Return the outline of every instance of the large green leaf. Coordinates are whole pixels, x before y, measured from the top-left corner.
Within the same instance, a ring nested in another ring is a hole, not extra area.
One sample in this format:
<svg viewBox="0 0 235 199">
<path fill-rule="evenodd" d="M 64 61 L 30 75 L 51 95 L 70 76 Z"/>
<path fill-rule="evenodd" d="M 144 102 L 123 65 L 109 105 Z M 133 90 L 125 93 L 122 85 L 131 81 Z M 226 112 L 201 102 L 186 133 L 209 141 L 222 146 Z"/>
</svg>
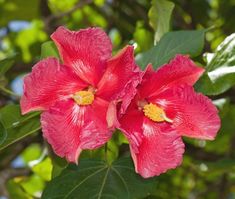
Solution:
<svg viewBox="0 0 235 199">
<path fill-rule="evenodd" d="M 7 134 L 6 130 L 3 125 L 1 121 L 0 122 L 0 145 L 6 140 Z"/>
<path fill-rule="evenodd" d="M 196 86 L 197 90 L 204 93 L 204 94 L 211 95 L 217 95 L 222 93 L 226 91 L 234 85 L 235 85 L 235 34 L 231 34 L 233 35 L 228 36 L 217 48 L 214 54 L 207 54 L 207 61 L 206 72 L 202 78 L 200 80 Z"/>
<path fill-rule="evenodd" d="M 146 64 L 152 63 L 154 67 L 155 68 L 156 68 L 166 63 L 171 59 L 177 54 L 187 54 L 191 56 L 192 57 L 198 56 L 201 52 L 203 48 L 204 44 L 204 38 L 205 30 L 198 30 L 196 31 L 177 31 L 166 33 L 159 42 L 158 44 L 149 50 L 143 53 L 138 55 L 136 58 L 137 63 L 143 68 L 144 68 L 148 65 Z"/>
<path fill-rule="evenodd" d="M 174 3 L 171 2 L 166 0 L 152 0 L 151 3 L 152 5 L 150 9 L 148 14 L 149 18 L 150 25 L 152 26 L 155 31 L 155 36 L 154 41 L 155 43 L 159 41 L 162 36 L 167 32 L 169 31 L 169 26 L 172 12 L 174 8 Z"/>
<path fill-rule="evenodd" d="M 41 45 L 41 59 L 43 59 L 49 57 L 54 57 L 59 59 L 59 54 L 57 49 L 54 43 L 55 42 L 49 41 L 45 42 Z"/>
<path fill-rule="evenodd" d="M 78 166 L 72 165 L 68 166 L 60 175 L 52 180 L 45 189 L 41 199 L 63 199 L 92 198 L 101 199 L 99 198 L 125 199 L 142 198 L 148 195 L 152 192 L 156 185 L 157 180 L 156 178 L 148 179 L 149 180 L 144 179 L 137 174 L 136 174 L 132 163 L 129 158 L 123 158 L 116 161 L 111 165 L 109 165 L 103 161 L 99 160 L 89 159 L 85 160 L 81 160 Z"/>
<path fill-rule="evenodd" d="M 0 140 L 0 150 L 17 141 L 33 133 L 38 131 L 40 128 L 40 124 L 38 116 L 40 114 L 37 112 L 31 113 L 24 116 L 22 116 L 20 112 L 20 106 L 16 105 L 11 104 L 13 105 L 8 105 L 0 109 L 0 121 L 2 124 L 4 128 L 5 132 L 5 136 L 2 137 L 5 139 Z"/>
</svg>

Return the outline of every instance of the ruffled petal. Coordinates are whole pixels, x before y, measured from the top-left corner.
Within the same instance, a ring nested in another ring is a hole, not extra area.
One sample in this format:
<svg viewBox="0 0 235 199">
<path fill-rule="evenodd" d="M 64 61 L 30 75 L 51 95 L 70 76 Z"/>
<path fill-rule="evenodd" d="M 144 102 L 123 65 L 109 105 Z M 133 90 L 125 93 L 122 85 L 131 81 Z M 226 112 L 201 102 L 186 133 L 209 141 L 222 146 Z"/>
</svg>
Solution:
<svg viewBox="0 0 235 199">
<path fill-rule="evenodd" d="M 94 86 L 97 84 L 106 68 L 106 60 L 110 58 L 112 51 L 112 45 L 110 40 L 106 34 L 102 29 L 98 28 L 92 28 L 82 29 L 79 31 L 71 31 L 63 27 L 59 27 L 51 36 L 58 48 L 64 62 L 64 64 L 73 67 L 74 71 L 78 74 L 81 79 Z"/>
<path fill-rule="evenodd" d="M 73 100 L 61 101 L 57 103 L 47 111 L 42 113 L 41 120 L 43 135 L 51 145 L 56 154 L 61 157 L 65 157 L 69 162 L 73 162 L 77 163 L 80 152 L 84 149 L 94 149 L 101 146 L 109 140 L 112 135 L 111 129 L 108 128 L 106 119 L 106 115 L 109 104 L 101 99 L 96 99 L 91 106 L 80 106 L 75 104 Z"/>
<path fill-rule="evenodd" d="M 141 82 L 143 74 L 139 68 L 135 63 L 134 56 L 134 50 L 132 46 L 127 46 L 114 57 L 108 61 L 107 69 L 104 74 L 101 80 L 98 84 L 97 95 L 104 99 L 109 101 L 112 100 L 122 100 L 122 105 L 120 111 L 122 113 L 124 113 L 127 107 L 132 99 L 136 93 L 136 89 L 137 85 Z"/>
<path fill-rule="evenodd" d="M 193 87 L 186 85 L 181 85 L 183 86 L 173 88 L 166 91 L 160 95 L 156 98 L 155 103 L 157 103 L 162 107 L 163 107 L 168 117 L 173 120 L 173 124 L 178 131 L 181 135 L 195 138 L 213 140 L 215 137 L 220 127 L 220 119 L 218 115 L 218 111 L 210 99 L 203 95 L 194 91 Z"/>
<path fill-rule="evenodd" d="M 136 109 L 128 110 L 124 117 L 120 121 L 121 125 L 121 129 L 124 133 L 129 141 L 130 145 L 131 154 L 134 161 L 135 167 L 136 172 L 140 174 L 142 177 L 147 178 L 159 175 L 165 172 L 170 169 L 176 168 L 182 161 L 182 156 L 184 152 L 184 145 L 182 141 L 181 137 L 169 124 L 165 123 L 154 123 L 144 116 L 142 112 Z"/>
<path fill-rule="evenodd" d="M 194 84 L 204 72 L 204 69 L 197 66 L 195 64 L 191 59 L 186 56 L 182 55 L 176 55 L 176 57 L 172 60 L 171 60 L 169 64 L 166 64 L 162 66 L 155 72 L 151 71 L 153 70 L 148 70 L 145 75 L 143 79 L 143 81 L 139 90 L 141 96 L 148 97 L 154 96 L 154 95 L 159 93 L 173 86 L 176 86 L 182 84 L 194 85 Z"/>
<path fill-rule="evenodd" d="M 20 102 L 21 106 L 22 113 L 24 114 L 30 111 L 41 110 L 47 110 L 51 106 L 57 101 L 70 97 L 70 95 L 79 90 L 84 88 L 88 85 L 82 81 L 78 76 L 65 66 L 61 65 L 57 59 L 53 58 L 48 58 L 41 61 L 36 64 L 33 68 L 31 73 L 24 78 L 24 92 Z"/>
</svg>

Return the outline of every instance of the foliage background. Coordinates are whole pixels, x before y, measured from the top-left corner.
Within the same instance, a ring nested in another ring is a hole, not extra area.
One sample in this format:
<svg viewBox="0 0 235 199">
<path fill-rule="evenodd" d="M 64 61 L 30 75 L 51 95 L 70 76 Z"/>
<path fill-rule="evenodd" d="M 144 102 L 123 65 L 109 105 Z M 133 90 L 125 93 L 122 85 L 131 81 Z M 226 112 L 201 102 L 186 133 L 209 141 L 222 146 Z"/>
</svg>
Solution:
<svg viewBox="0 0 235 199">
<path fill-rule="evenodd" d="M 135 44 L 137 54 L 144 52 L 151 48 L 154 44 L 154 25 L 150 25 L 149 21 L 151 2 L 146 0 L 79 0 L 0 0 L 0 61 L 0 83 L 0 191 L 0 197 L 6 197 L 15 199 L 40 198 L 42 191 L 50 179 L 66 165 L 64 161 L 53 155 L 49 147 L 42 138 L 38 121 L 38 113 L 24 117 L 20 117 L 19 107 L 14 105 L 18 103 L 19 95 L 22 91 L 22 76 L 31 70 L 32 65 L 40 59 L 41 53 L 41 44 L 49 40 L 50 35 L 59 25 L 64 25 L 71 29 L 76 30 L 90 26 L 99 26 L 105 29 L 112 40 L 115 52 L 127 44 Z M 211 97 L 219 108 L 222 121 L 222 127 L 215 141 L 208 142 L 189 139 L 185 139 L 186 145 L 186 152 L 182 166 L 158 177 L 154 187 L 154 192 L 145 198 L 191 198 L 235 198 L 235 86 L 235 75 L 230 70 L 229 83 L 229 88 L 222 91 Z M 235 0 L 171 0 L 175 5 L 169 26 L 170 30 L 197 30 L 205 28 L 211 28 L 205 35 L 205 43 L 203 51 L 194 60 L 205 66 L 206 62 L 202 55 L 206 52 L 214 52 L 219 44 L 229 35 L 235 32 Z M 128 146 L 121 136 L 113 138 L 111 142 L 111 158 L 128 153 Z M 102 148 L 100 151 L 83 153 L 83 157 L 103 157 Z M 197 86 L 199 91 L 204 91 L 201 85 L 207 81 L 202 79 L 202 83 Z M 234 46 L 230 51 L 230 57 L 235 58 Z M 20 137 L 15 137 L 17 131 Z M 155 28 L 158 32 L 159 26 Z M 8 134 L 7 142 L 5 138 Z M 230 43 L 235 42 L 231 39 Z M 112 144 L 115 140 L 116 144 Z"/>
</svg>

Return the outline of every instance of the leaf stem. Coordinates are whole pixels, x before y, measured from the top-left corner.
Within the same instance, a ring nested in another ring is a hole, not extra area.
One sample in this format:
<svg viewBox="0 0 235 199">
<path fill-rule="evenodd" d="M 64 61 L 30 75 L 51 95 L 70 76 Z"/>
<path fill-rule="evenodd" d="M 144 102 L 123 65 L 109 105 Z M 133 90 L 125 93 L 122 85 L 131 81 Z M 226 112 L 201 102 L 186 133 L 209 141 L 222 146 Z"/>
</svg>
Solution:
<svg viewBox="0 0 235 199">
<path fill-rule="evenodd" d="M 106 143 L 104 147 L 105 154 L 104 155 L 105 162 L 109 163 L 108 162 L 108 158 L 107 156 L 108 150 L 108 143 Z"/>
<path fill-rule="evenodd" d="M 19 95 L 8 89 L 4 87 L 0 86 L 0 90 L 1 90 L 7 94 L 15 97 L 20 98 L 20 95 Z"/>
</svg>

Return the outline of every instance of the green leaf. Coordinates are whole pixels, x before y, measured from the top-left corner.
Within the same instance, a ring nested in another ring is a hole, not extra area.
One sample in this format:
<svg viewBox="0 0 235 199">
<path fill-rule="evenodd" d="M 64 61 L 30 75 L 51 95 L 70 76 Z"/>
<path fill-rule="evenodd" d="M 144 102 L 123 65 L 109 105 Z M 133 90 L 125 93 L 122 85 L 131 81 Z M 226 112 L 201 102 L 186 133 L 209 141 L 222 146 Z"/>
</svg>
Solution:
<svg viewBox="0 0 235 199">
<path fill-rule="evenodd" d="M 14 59 L 12 59 L 16 56 L 14 54 L 13 56 L 6 58 L 2 60 L 0 60 L 0 74 L 1 76 L 5 74 L 12 66 L 14 62 Z"/>
<path fill-rule="evenodd" d="M 52 169 L 51 177 L 54 178 L 58 176 L 68 165 L 68 163 L 65 159 L 58 156 L 53 152 L 53 150 L 49 144 L 48 145 L 49 153 L 48 153 L 50 158 L 51 158 L 53 168 Z"/>
<path fill-rule="evenodd" d="M 124 143 L 128 143 L 126 139 L 120 131 L 116 130 L 115 134 L 114 132 L 112 138 L 105 144 L 106 145 L 97 149 L 91 150 L 83 150 L 80 156 L 80 159 L 98 159 L 108 161 L 106 162 L 111 163 L 118 158 L 119 154 L 119 147 Z"/>
<path fill-rule="evenodd" d="M 229 98 L 221 98 L 219 99 L 213 100 L 213 104 L 218 108 L 219 112 L 220 118 L 222 118 L 226 115 L 230 108 L 230 103 Z"/>
<path fill-rule="evenodd" d="M 0 26 L 2 27 L 7 26 L 10 21 L 21 20 L 30 21 L 34 18 L 37 18 L 39 15 L 39 10 L 40 12 L 39 5 L 40 1 L 38 0 L 23 1 L 21 0 L 13 0 L 9 1 L 0 1 Z"/>
<path fill-rule="evenodd" d="M 217 95 L 222 93 L 226 91 L 232 87 L 235 83 L 235 33 L 226 38 L 216 49 L 214 54 L 207 54 L 206 58 L 207 60 L 206 72 L 204 75 L 197 84 L 196 87 L 198 91 L 202 92 L 207 95 Z"/>
<path fill-rule="evenodd" d="M 23 161 L 28 164 L 32 161 L 37 160 L 39 159 L 42 153 L 41 145 L 37 144 L 33 143 L 35 144 L 32 144 L 25 149 L 21 154 L 22 155 L 20 155 Z"/>
<path fill-rule="evenodd" d="M 129 158 L 123 158 L 116 161 L 111 165 L 109 165 L 103 161 L 99 160 L 89 159 L 81 161 L 78 166 L 72 165 L 68 166 L 61 174 L 61 175 L 53 179 L 48 185 L 44 191 L 42 199 L 54 198 L 59 199 L 70 199 L 83 198 L 95 198 L 99 199 L 102 198 L 129 199 L 138 198 L 142 198 L 150 194 L 156 186 L 157 178 L 145 179 L 136 174 L 132 163 Z"/>
<path fill-rule="evenodd" d="M 155 36 L 154 41 L 155 45 L 165 33 L 169 31 L 169 27 L 170 23 L 171 15 L 174 8 L 174 3 L 171 2 L 166 0 L 152 0 L 151 3 L 152 5 L 150 9 L 148 14 L 149 18 L 149 22 L 155 31 Z"/>
<path fill-rule="evenodd" d="M 149 50 L 143 53 L 139 54 L 136 58 L 137 63 L 144 69 L 147 65 L 147 64 L 152 63 L 154 68 L 157 68 L 162 65 L 166 63 L 171 59 L 175 57 L 176 54 L 187 54 L 191 56 L 192 57 L 198 56 L 201 52 L 203 50 L 204 42 L 204 38 L 205 30 L 199 30 L 195 31 L 177 31 L 166 33 L 159 42 L 158 44 Z"/>
<path fill-rule="evenodd" d="M 3 125 L 1 121 L 0 122 L 0 145 L 6 140 L 7 134 L 6 130 Z"/>
<path fill-rule="evenodd" d="M 153 46 L 153 34 L 144 27 L 144 22 L 142 21 L 138 21 L 136 25 L 136 28 L 134 33 L 133 36 L 134 39 L 137 44 L 137 49 L 135 49 L 136 52 L 145 51 L 149 49 Z"/>
<path fill-rule="evenodd" d="M 40 122 L 38 117 L 39 113 L 37 112 L 32 113 L 22 116 L 20 112 L 20 108 L 19 105 L 15 105 L 11 104 L 6 106 L 1 109 L 0 110 L 0 121 L 4 127 L 6 132 L 6 138 L 2 142 L 0 145 L 0 150 L 31 134 L 40 130 Z"/>
<path fill-rule="evenodd" d="M 23 191 L 24 189 L 24 192 L 31 196 L 36 196 L 34 197 L 30 197 L 33 199 L 38 198 L 40 195 L 41 189 L 42 191 L 45 185 L 45 183 L 41 177 L 37 175 L 32 175 L 27 177 L 26 177 L 18 182 L 18 183 L 20 186 Z"/>
<path fill-rule="evenodd" d="M 52 162 L 50 158 L 48 157 L 42 161 L 34 166 L 33 167 L 32 169 L 34 173 L 35 173 L 39 176 L 44 180 L 47 181 L 51 180 L 52 168 Z"/>
<path fill-rule="evenodd" d="M 5 90 L 5 88 L 4 88 L 7 84 L 8 81 L 5 76 L 5 73 L 13 66 L 14 60 L 13 58 L 15 58 L 15 54 L 2 60 L 0 60 L 0 88 L 1 90 Z"/>
<path fill-rule="evenodd" d="M 9 194 L 9 198 L 26 199 L 33 199 L 30 195 L 25 192 L 20 185 L 20 184 L 11 179 L 11 181 L 10 179 L 7 183 L 7 189 Z"/>
<path fill-rule="evenodd" d="M 41 45 L 41 59 L 43 59 L 49 57 L 54 57 L 59 59 L 59 54 L 57 49 L 54 43 L 55 42 L 49 41 L 45 42 Z"/>
</svg>

